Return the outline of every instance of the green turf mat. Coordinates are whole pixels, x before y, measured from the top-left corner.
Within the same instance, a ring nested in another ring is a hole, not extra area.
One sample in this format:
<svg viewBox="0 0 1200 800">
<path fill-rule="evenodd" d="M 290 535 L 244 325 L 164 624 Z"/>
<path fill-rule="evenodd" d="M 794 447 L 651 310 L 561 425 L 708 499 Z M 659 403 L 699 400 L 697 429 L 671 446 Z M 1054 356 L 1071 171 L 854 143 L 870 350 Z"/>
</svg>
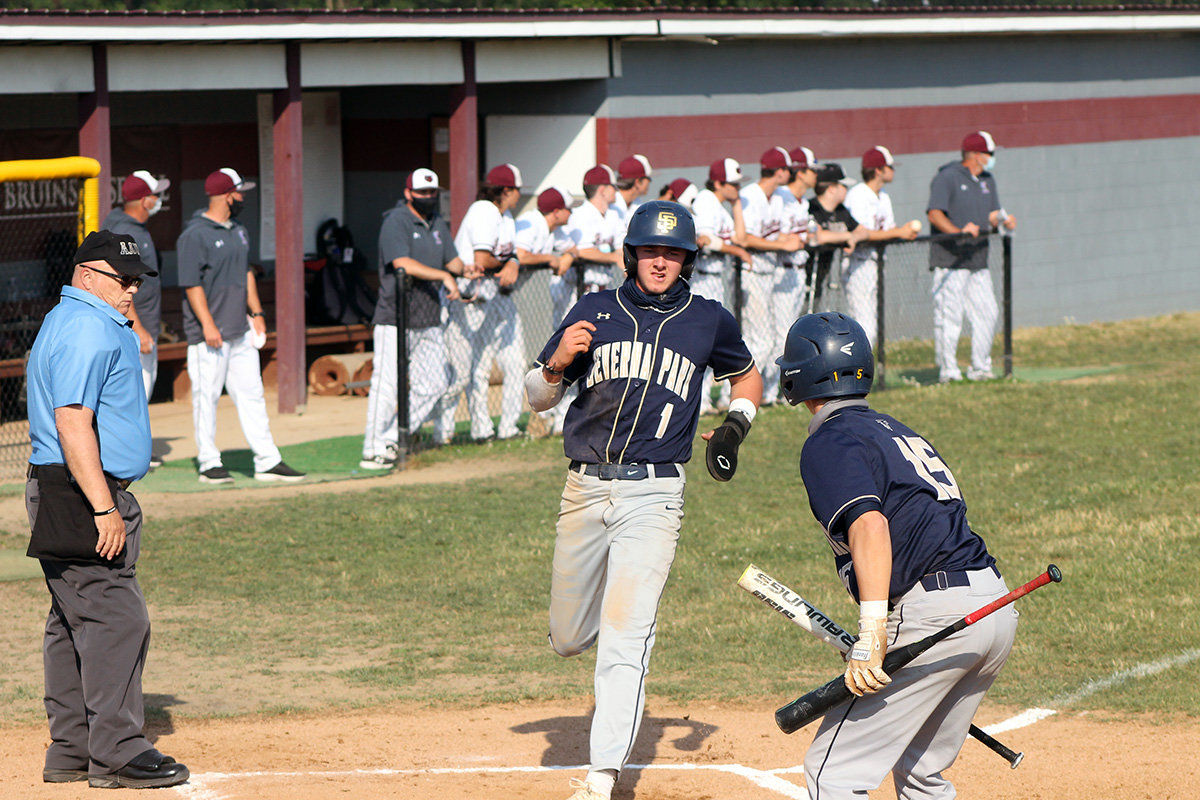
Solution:
<svg viewBox="0 0 1200 800">
<path fill-rule="evenodd" d="M 38 561 L 27 557 L 24 548 L 17 550 L 0 550 L 0 582 L 5 582 L 29 579 L 41 579 L 43 575 Z"/>
<path fill-rule="evenodd" d="M 1018 380 L 1030 382 L 1048 382 L 1069 380 L 1116 372 L 1126 368 L 1122 365 L 1116 366 L 1070 367 L 1014 367 L 1014 375 Z"/>
</svg>

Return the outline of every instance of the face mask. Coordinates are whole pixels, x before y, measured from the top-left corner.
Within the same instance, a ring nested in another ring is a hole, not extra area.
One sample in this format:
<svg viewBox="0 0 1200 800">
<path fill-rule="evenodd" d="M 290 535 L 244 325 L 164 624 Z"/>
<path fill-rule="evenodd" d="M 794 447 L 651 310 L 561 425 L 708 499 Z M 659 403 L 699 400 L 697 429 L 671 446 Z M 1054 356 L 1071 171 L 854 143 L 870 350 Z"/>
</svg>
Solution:
<svg viewBox="0 0 1200 800">
<path fill-rule="evenodd" d="M 413 197 L 411 201 L 414 209 L 423 217 L 428 219 L 438 212 L 440 206 L 438 196 L 432 197 Z"/>
<path fill-rule="evenodd" d="M 162 207 L 162 200 L 160 196 L 156 196 L 154 205 L 147 210 L 148 217 L 152 217 L 160 211 Z"/>
<path fill-rule="evenodd" d="M 231 218 L 237 218 L 244 208 L 244 201 L 235 199 L 231 199 L 229 207 L 230 215 Z"/>
<path fill-rule="evenodd" d="M 985 170 L 990 172 L 994 170 L 996 163 L 996 157 L 993 153 L 989 158 L 985 166 Z"/>
</svg>

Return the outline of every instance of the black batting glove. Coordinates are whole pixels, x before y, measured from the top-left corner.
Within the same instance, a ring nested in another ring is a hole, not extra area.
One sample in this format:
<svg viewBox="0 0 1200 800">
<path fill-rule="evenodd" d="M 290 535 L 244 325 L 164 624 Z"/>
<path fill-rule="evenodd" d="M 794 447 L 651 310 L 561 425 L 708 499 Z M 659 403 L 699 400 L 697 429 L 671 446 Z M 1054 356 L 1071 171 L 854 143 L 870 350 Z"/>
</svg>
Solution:
<svg viewBox="0 0 1200 800">
<path fill-rule="evenodd" d="M 716 428 L 707 443 L 706 456 L 706 465 L 713 478 L 722 482 L 729 481 L 736 473 L 738 450 L 740 445 L 750 430 L 751 422 L 741 411 L 730 411 L 720 426 Z"/>
</svg>

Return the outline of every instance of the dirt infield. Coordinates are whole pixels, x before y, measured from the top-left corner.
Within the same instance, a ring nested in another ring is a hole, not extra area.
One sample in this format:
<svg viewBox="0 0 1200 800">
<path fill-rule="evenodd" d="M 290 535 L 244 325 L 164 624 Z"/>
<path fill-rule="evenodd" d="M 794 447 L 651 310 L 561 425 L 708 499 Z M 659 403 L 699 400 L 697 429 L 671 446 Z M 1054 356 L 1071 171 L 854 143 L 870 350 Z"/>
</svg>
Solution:
<svg viewBox="0 0 1200 800">
<path fill-rule="evenodd" d="M 155 793 L 155 797 L 183 797 L 204 800 L 316 800 L 389 798 L 455 800 L 472 796 L 516 800 L 564 800 L 570 793 L 567 779 L 583 774 L 577 767 L 587 761 L 587 708 L 547 704 L 488 707 L 472 711 L 401 708 L 347 714 L 201 721 L 169 720 L 152 726 L 158 746 L 188 764 L 193 776 L 188 785 Z M 1027 756 L 1017 770 L 970 739 L 949 775 L 964 798 L 1020 798 L 1024 800 L 1184 800 L 1196 797 L 1200 779 L 1200 743 L 1194 723 L 1099 719 L 1090 715 L 1056 715 L 1031 726 L 1007 732 L 1000 737 Z M 747 706 L 700 704 L 682 707 L 651 702 L 632 758 L 630 767 L 614 792 L 614 800 L 762 800 L 806 797 L 800 764 L 813 730 L 785 736 L 774 727 L 770 704 Z M 4 729 L 0 734 L 0 798 L 69 800 L 96 796 L 83 785 L 45 785 L 40 782 L 41 756 L 48 739 L 42 726 Z M 986 707 L 977 720 L 986 725 L 1007 718 L 1019 710 Z M 895 798 L 890 785 L 870 794 L 873 799 Z"/>
</svg>

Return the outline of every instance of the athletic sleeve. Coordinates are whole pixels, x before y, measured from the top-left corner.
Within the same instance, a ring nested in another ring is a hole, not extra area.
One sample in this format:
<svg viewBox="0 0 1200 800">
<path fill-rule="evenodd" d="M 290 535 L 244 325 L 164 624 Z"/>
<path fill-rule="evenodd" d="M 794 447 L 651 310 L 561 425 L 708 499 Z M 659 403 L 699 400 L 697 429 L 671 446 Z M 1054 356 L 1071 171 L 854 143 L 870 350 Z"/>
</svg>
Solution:
<svg viewBox="0 0 1200 800">
<path fill-rule="evenodd" d="M 866 196 L 871 190 L 860 183 L 850 189 L 843 204 L 853 218 L 871 220 L 874 215 L 870 205 L 870 198 Z"/>
<path fill-rule="evenodd" d="M 948 214 L 955 182 L 950 170 L 944 169 L 937 173 L 931 182 L 929 203 L 926 210 L 940 210 Z"/>
<path fill-rule="evenodd" d="M 744 191 L 740 195 L 742 203 L 743 222 L 744 222 L 746 233 L 761 238 L 763 229 L 764 221 L 762 213 L 764 209 L 754 202 L 754 198 L 748 193 Z"/>
<path fill-rule="evenodd" d="M 403 211 L 397 210 L 388 215 L 381 227 L 379 239 L 379 251 L 385 268 L 391 266 L 392 262 L 398 258 L 410 258 L 412 251 L 411 246 L 412 234 L 398 217 Z"/>
<path fill-rule="evenodd" d="M 597 247 L 600 239 L 600 231 L 597 223 L 597 215 L 590 214 L 586 216 L 582 213 L 573 213 L 570 219 L 570 234 L 577 248 L 584 249 Z M 598 222 L 603 223 L 602 219 Z"/>
<path fill-rule="evenodd" d="M 842 433 L 820 430 L 805 442 L 801 458 L 801 473 L 813 515 L 834 541 L 847 542 L 846 534 L 851 522 L 867 510 L 882 510 L 881 491 L 875 477 L 878 471 L 875 455 L 865 443 Z"/>
<path fill-rule="evenodd" d="M 515 221 L 515 247 L 533 254 L 541 254 L 543 250 L 543 244 L 539 240 L 532 220 L 527 215 L 523 215 Z"/>
<path fill-rule="evenodd" d="M 495 218 L 485 212 L 487 208 L 478 204 L 485 201 L 477 201 L 467 213 L 455 241 L 458 249 L 458 257 L 466 263 L 474 263 L 474 253 L 479 250 L 494 254 L 497 250 L 499 237 L 498 213 Z M 486 203 L 494 209 L 494 204 Z"/>
<path fill-rule="evenodd" d="M 715 380 L 720 381 L 746 373 L 754 365 L 754 361 L 742 337 L 741 332 L 736 320 L 728 310 L 718 304 L 713 303 L 717 310 L 716 326 L 717 330 L 708 366 L 712 368 Z"/>
<path fill-rule="evenodd" d="M 698 197 L 693 203 L 692 212 L 697 234 L 709 236 L 711 238 L 720 238 L 720 218 L 718 212 L 721 206 L 714 201 L 716 196 L 706 192 Z"/>
<path fill-rule="evenodd" d="M 114 325 L 109 319 L 81 315 L 72 324 L 72 338 L 60 337 L 55 343 L 49 362 L 56 366 L 52 371 L 51 400 L 54 409 L 77 404 L 96 412 L 99 407 L 101 391 L 107 377 L 119 359 L 120 350 L 113 334 Z"/>
<path fill-rule="evenodd" d="M 191 230 L 185 230 L 178 239 L 176 244 L 177 256 L 177 275 L 178 285 L 185 288 L 201 285 L 201 267 L 206 263 L 207 259 L 200 237 Z"/>
<path fill-rule="evenodd" d="M 896 227 L 896 223 L 891 198 L 885 191 L 880 197 L 880 217 L 882 225 L 881 229 L 886 230 Z"/>
</svg>

